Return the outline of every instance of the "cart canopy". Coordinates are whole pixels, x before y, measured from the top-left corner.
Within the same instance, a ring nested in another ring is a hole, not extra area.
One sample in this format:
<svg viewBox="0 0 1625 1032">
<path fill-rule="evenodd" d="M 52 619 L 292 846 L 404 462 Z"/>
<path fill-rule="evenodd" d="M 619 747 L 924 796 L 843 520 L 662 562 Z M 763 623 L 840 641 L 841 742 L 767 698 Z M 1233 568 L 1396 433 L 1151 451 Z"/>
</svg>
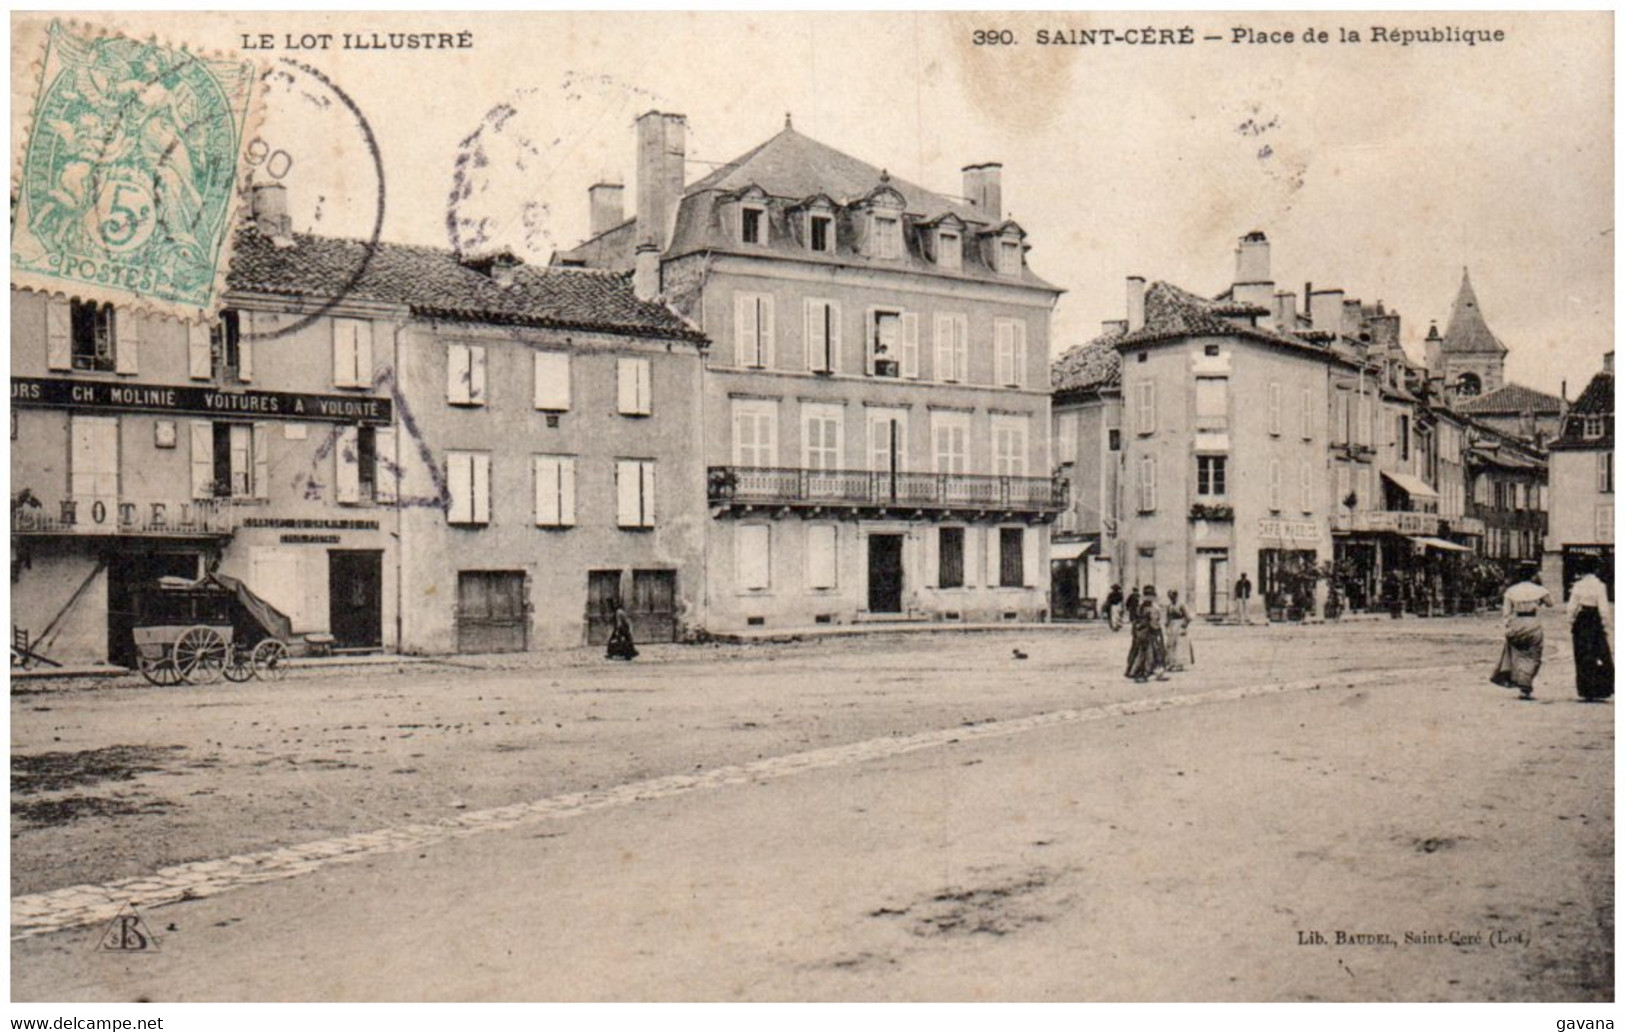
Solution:
<svg viewBox="0 0 1625 1032">
<path fill-rule="evenodd" d="M 292 636 L 291 620 L 279 610 L 253 592 L 241 581 L 220 573 L 211 573 L 205 578 L 233 593 L 243 608 L 269 636 L 286 641 Z"/>
</svg>

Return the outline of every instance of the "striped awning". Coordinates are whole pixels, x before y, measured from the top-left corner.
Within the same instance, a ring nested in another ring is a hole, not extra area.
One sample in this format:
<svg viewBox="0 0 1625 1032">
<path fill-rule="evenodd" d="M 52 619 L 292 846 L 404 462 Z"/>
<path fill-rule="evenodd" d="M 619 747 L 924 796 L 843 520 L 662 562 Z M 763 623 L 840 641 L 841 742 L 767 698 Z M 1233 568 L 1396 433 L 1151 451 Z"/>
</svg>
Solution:
<svg viewBox="0 0 1625 1032">
<path fill-rule="evenodd" d="M 1088 541 L 1052 543 L 1050 551 L 1050 557 L 1052 561 L 1066 561 L 1079 559 L 1093 549 L 1095 543 Z"/>
<path fill-rule="evenodd" d="M 1427 547 L 1445 551 L 1466 552 L 1472 552 L 1472 548 L 1434 537 L 1412 536 L 1409 540 Z"/>
</svg>

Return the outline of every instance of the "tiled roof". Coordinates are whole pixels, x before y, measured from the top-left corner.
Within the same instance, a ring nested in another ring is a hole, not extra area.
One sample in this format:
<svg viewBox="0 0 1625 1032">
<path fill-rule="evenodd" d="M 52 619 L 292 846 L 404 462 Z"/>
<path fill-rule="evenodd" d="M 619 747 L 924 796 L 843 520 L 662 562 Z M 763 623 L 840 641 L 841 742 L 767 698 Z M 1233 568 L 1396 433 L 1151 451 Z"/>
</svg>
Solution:
<svg viewBox="0 0 1625 1032">
<path fill-rule="evenodd" d="M 1598 450 L 1612 449 L 1614 430 L 1614 386 L 1612 373 L 1603 372 L 1595 375 L 1569 411 L 1561 434 L 1550 446 L 1554 451 L 1572 448 Z M 1586 437 L 1584 431 L 1587 416 L 1603 418 L 1602 436 Z"/>
<path fill-rule="evenodd" d="M 1088 343 L 1076 346 L 1063 353 L 1051 366 L 1051 390 L 1057 394 L 1109 389 L 1121 386 L 1121 356 L 1115 345 L 1122 333 L 1108 333 Z"/>
<path fill-rule="evenodd" d="M 1480 415 L 1503 413 L 1519 413 L 1530 411 L 1538 414 L 1559 413 L 1562 408 L 1561 399 L 1519 384 L 1508 383 L 1493 391 L 1477 397 L 1460 400 L 1456 406 L 1463 412 Z"/>
<path fill-rule="evenodd" d="M 1335 360 L 1344 360 L 1327 345 L 1308 342 L 1297 337 L 1236 322 L 1218 313 L 1223 305 L 1159 280 L 1148 288 L 1145 297 L 1145 324 L 1141 329 L 1116 338 L 1113 343 L 1120 349 L 1133 346 L 1189 337 L 1223 336 L 1247 339 L 1309 353 Z"/>
<path fill-rule="evenodd" d="M 1478 353 L 1505 354 L 1508 349 L 1486 325 L 1465 268 L 1462 281 L 1443 340 L 1442 349 L 1447 354 Z"/>
<path fill-rule="evenodd" d="M 732 191 L 755 183 L 772 196 L 800 200 L 823 192 L 839 204 L 850 203 L 871 192 L 879 183 L 882 170 L 787 127 L 767 141 L 688 186 L 685 196 L 708 190 Z M 988 214 L 967 203 L 952 199 L 892 176 L 887 184 L 904 196 L 908 212 L 930 220 L 950 211 L 969 222 L 989 223 Z"/>
<path fill-rule="evenodd" d="M 1612 373 L 1599 373 L 1594 376 L 1570 411 L 1575 414 L 1605 414 L 1612 415 L 1614 411 L 1614 388 Z"/>
<path fill-rule="evenodd" d="M 454 320 L 500 323 L 698 341 L 705 337 L 665 305 L 637 300 L 628 274 L 518 265 L 511 286 L 498 285 L 491 277 L 462 263 L 452 251 L 384 242 L 372 249 L 363 241 L 296 234 L 292 246 L 280 247 L 250 228 L 237 236 L 227 289 L 327 300 L 341 297 L 406 306 L 416 315 Z"/>
</svg>

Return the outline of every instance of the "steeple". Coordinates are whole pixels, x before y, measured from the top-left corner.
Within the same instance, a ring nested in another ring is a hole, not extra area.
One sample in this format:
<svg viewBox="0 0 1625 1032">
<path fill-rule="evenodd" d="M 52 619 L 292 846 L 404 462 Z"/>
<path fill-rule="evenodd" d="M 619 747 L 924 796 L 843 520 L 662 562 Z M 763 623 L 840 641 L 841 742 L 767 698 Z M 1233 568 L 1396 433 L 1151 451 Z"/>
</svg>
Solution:
<svg viewBox="0 0 1625 1032">
<path fill-rule="evenodd" d="M 1444 354 L 1484 353 L 1505 356 L 1507 349 L 1486 324 L 1470 280 L 1467 268 L 1463 267 L 1463 276 L 1444 337 L 1442 347 Z"/>
</svg>

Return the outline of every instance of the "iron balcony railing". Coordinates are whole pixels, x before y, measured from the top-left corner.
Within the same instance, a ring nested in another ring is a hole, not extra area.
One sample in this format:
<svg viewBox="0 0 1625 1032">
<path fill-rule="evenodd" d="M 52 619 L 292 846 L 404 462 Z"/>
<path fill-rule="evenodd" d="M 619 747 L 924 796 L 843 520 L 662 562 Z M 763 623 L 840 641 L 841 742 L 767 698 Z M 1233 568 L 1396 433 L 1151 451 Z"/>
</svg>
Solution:
<svg viewBox="0 0 1625 1032">
<path fill-rule="evenodd" d="M 1067 503 L 1067 482 L 1062 478 L 961 474 L 727 466 L 714 466 L 709 471 L 709 498 L 713 504 L 776 505 L 837 505 L 1053 513 L 1063 510 Z"/>
</svg>

